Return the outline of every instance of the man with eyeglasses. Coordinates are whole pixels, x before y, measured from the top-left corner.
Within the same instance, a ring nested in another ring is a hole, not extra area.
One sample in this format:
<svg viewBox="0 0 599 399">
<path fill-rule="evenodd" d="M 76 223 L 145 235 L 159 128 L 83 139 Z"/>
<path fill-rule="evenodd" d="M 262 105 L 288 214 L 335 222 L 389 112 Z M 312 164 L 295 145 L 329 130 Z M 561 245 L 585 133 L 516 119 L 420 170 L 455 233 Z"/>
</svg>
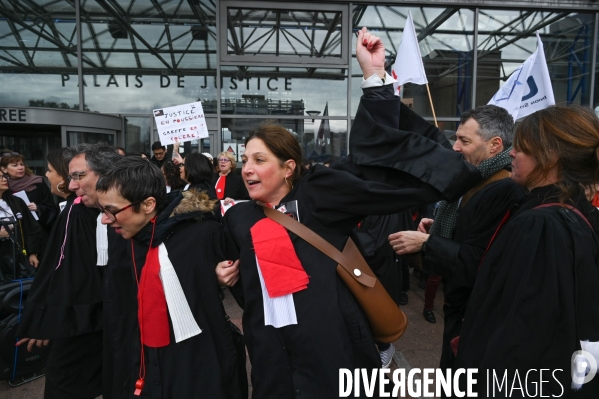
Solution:
<svg viewBox="0 0 599 399">
<path fill-rule="evenodd" d="M 129 378 L 129 370 L 123 360 L 130 358 L 133 351 L 133 342 L 124 338 L 130 331 L 134 331 L 137 308 L 129 305 L 135 301 L 137 288 L 131 270 L 131 264 L 127 257 L 127 242 L 113 229 L 108 229 L 101 224 L 101 214 L 97 224 L 95 237 L 97 258 L 96 262 L 103 274 L 102 296 L 106 299 L 103 303 L 103 338 L 96 358 L 102 362 L 102 396 L 106 399 L 113 397 L 121 397 L 120 392 L 116 394 L 121 387 L 126 385 Z M 102 144 L 78 146 L 77 153 L 69 165 L 69 188 L 78 195 L 85 206 L 97 209 L 98 200 L 96 185 L 100 177 L 108 172 L 122 156 L 115 152 L 114 147 Z"/>
<path fill-rule="evenodd" d="M 24 315 L 31 314 L 27 324 L 29 331 L 45 335 L 33 337 L 37 346 L 46 345 L 48 338 L 52 344 L 46 367 L 45 398 L 76 399 L 99 397 L 102 390 L 103 308 L 103 271 L 98 266 L 97 253 L 102 252 L 97 244 L 97 238 L 103 234 L 97 233 L 99 212 L 96 205 L 97 199 L 95 185 L 100 175 L 108 170 L 121 156 L 115 152 L 114 147 L 104 144 L 83 144 L 70 152 L 67 159 L 71 159 L 68 170 L 69 190 L 76 194 L 77 198 L 69 197 L 64 212 L 64 224 L 52 232 L 58 235 L 59 248 L 53 247 L 48 249 L 60 254 L 46 272 L 37 274 L 29 294 Z"/>
<path fill-rule="evenodd" d="M 214 272 L 215 265 L 224 259 L 225 236 L 221 225 L 213 217 L 214 202 L 205 193 L 192 190 L 167 198 L 165 182 L 161 171 L 155 165 L 133 157 L 125 157 L 97 181 L 98 207 L 102 213 L 102 222 L 127 241 L 127 251 L 120 261 L 128 264 L 130 277 L 135 276 L 133 288 L 128 303 L 122 303 L 123 308 L 135 308 L 138 313 L 117 315 L 124 323 L 119 330 L 111 331 L 134 347 L 130 356 L 119 356 L 124 373 L 119 384 L 112 384 L 112 389 L 103 392 L 103 398 L 130 397 L 136 392 L 142 397 L 163 398 L 241 398 L 243 388 L 247 389 L 244 360 L 238 361 L 232 335 L 219 294 L 220 290 Z M 116 296 L 124 301 L 122 292 Z M 134 324 L 134 329 L 129 329 L 131 320 Z M 115 261 L 110 253 L 109 263 Z"/>
<path fill-rule="evenodd" d="M 166 147 L 161 144 L 160 141 L 157 141 L 152 144 L 151 148 L 153 155 L 150 161 L 150 162 L 154 164 L 160 168 L 162 167 L 166 160 L 165 156 L 166 154 Z"/>
</svg>

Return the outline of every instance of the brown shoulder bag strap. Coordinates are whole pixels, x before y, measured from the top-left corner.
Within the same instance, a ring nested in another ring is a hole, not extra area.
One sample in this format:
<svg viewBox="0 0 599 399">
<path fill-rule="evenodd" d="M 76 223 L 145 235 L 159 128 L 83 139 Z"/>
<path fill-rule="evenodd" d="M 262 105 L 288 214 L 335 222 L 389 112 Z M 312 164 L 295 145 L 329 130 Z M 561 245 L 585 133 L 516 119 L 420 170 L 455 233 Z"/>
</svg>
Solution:
<svg viewBox="0 0 599 399">
<path fill-rule="evenodd" d="M 292 218 L 280 212 L 260 204 L 263 209 L 266 216 L 278 223 L 310 244 L 343 267 L 352 277 L 362 284 L 368 287 L 373 287 L 376 281 L 376 277 L 368 275 L 362 271 L 356 272 L 357 269 L 350 267 L 353 263 L 351 259 L 309 228 Z"/>
</svg>

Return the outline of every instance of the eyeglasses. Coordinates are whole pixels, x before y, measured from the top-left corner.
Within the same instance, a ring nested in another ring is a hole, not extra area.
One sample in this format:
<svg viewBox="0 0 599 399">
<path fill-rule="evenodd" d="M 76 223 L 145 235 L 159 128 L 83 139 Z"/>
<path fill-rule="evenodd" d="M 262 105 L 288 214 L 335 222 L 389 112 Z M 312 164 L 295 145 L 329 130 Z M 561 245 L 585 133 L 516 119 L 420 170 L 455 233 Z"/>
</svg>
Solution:
<svg viewBox="0 0 599 399">
<path fill-rule="evenodd" d="M 105 214 L 110 221 L 111 219 L 111 222 L 116 222 L 116 215 L 139 203 L 143 201 L 144 200 L 141 200 L 134 202 L 122 208 L 115 211 L 112 211 L 97 204 L 97 208 L 101 211 L 101 213 Z"/>
<path fill-rule="evenodd" d="M 223 162 L 227 163 L 225 162 L 230 162 L 230 159 L 226 158 L 219 158 L 219 160 L 218 158 L 219 162 Z"/>
<path fill-rule="evenodd" d="M 9 176 L 8 174 L 7 174 L 0 174 L 0 180 L 7 180 L 8 182 Z"/>
<path fill-rule="evenodd" d="M 72 180 L 77 181 L 82 180 L 80 179 L 88 174 L 85 172 L 75 172 L 67 176 L 68 181 Z"/>
<path fill-rule="evenodd" d="M 20 155 L 19 153 L 15 152 L 8 152 L 0 154 L 0 157 L 9 156 L 16 155 Z"/>
</svg>

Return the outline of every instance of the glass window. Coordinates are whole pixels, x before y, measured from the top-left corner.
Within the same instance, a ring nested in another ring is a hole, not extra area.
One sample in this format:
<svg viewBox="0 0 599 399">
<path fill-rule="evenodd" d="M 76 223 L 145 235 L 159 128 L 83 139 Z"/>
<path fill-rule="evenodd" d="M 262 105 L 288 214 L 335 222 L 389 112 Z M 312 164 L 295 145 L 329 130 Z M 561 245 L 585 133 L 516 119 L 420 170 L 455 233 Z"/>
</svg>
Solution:
<svg viewBox="0 0 599 399">
<path fill-rule="evenodd" d="M 324 5 L 295 3 L 289 7 L 270 2 L 255 2 L 237 1 L 224 4 L 221 13 L 221 27 L 222 37 L 228 38 L 221 43 L 222 60 L 231 61 L 289 62 L 347 64 L 346 40 L 347 36 L 346 6 L 336 5 Z"/>
<path fill-rule="evenodd" d="M 178 0 L 167 0 L 159 2 L 141 2 L 121 1 L 107 2 L 98 0 L 82 2 L 82 40 L 85 102 L 90 110 L 111 113 L 150 113 L 153 109 L 199 101 L 206 102 L 204 106 L 205 113 L 216 113 L 216 88 L 214 84 L 216 73 L 216 10 L 213 0 L 182 2 Z M 71 79 L 71 85 L 77 85 L 76 79 Z"/>
<path fill-rule="evenodd" d="M 312 119 L 267 119 L 281 125 L 294 135 L 300 144 L 303 157 L 321 163 L 329 159 L 347 155 L 348 137 L 347 124 L 346 120 Z M 222 151 L 233 151 L 240 162 L 245 140 L 251 130 L 259 126 L 266 119 L 234 118 L 223 118 L 221 122 L 222 146 Z"/>
<path fill-rule="evenodd" d="M 52 2 L 42 6 L 32 2 L 20 2 L 16 3 L 6 2 L 0 3 L 0 44 L 0 106 L 25 106 L 78 109 L 79 96 L 76 84 L 77 65 L 75 8 L 72 2 L 64 0 Z M 75 87 L 67 87 L 62 74 L 74 74 Z"/>
<path fill-rule="evenodd" d="M 221 114 L 270 115 L 297 115 L 314 116 L 318 115 L 341 116 L 347 116 L 347 69 L 301 68 L 257 67 L 222 67 Z"/>
<path fill-rule="evenodd" d="M 386 52 L 386 65 L 389 73 L 395 61 L 398 47 L 401 42 L 408 12 L 411 11 L 434 107 L 436 117 L 455 117 L 471 107 L 472 82 L 474 11 L 467 8 L 406 7 L 382 5 L 356 5 L 353 10 L 352 73 L 351 111 L 352 115 L 356 113 L 361 93 L 362 76 L 360 68 L 355 57 L 355 47 L 358 30 L 365 26 L 383 40 Z M 421 115 L 430 118 L 433 114 L 425 85 L 407 84 L 403 85 L 401 97 L 412 101 L 414 109 Z"/>
<path fill-rule="evenodd" d="M 590 71 L 592 51 L 592 36 L 595 14 L 574 13 L 564 16 L 563 12 L 548 12 L 529 10 L 488 10 L 480 9 L 479 20 L 477 87 L 476 105 L 486 104 L 508 78 L 537 48 L 536 32 L 538 31 L 542 39 L 556 103 L 564 102 L 589 105 L 590 100 Z"/>
<path fill-rule="evenodd" d="M 142 153 L 149 154 L 151 146 L 151 136 L 152 122 L 149 117 L 125 117 L 125 147 L 127 152 L 136 153 Z"/>
</svg>

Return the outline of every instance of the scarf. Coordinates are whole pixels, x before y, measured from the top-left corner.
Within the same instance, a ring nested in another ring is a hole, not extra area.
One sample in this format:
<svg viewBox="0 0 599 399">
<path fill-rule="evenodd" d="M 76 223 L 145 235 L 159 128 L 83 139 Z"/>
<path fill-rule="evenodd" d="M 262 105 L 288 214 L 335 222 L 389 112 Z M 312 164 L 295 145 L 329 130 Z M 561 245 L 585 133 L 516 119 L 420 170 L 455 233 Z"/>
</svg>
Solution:
<svg viewBox="0 0 599 399">
<path fill-rule="evenodd" d="M 168 346 L 170 342 L 170 330 L 168 320 L 170 316 L 176 343 L 180 342 L 199 334 L 202 332 L 195 319 L 186 298 L 177 275 L 169 258 L 165 243 L 153 248 L 151 240 L 138 285 L 138 320 L 143 345 L 154 348 Z M 134 261 L 135 257 L 132 243 L 132 256 Z M 155 227 L 155 218 L 152 222 L 153 231 Z M 134 262 L 136 276 L 137 268 Z"/>
<path fill-rule="evenodd" d="M 29 192 L 33 191 L 36 187 L 35 185 L 43 182 L 43 178 L 41 176 L 33 175 L 26 175 L 19 179 L 15 179 L 9 178 L 8 184 L 11 191 L 16 192 L 22 191 Z"/>
<path fill-rule="evenodd" d="M 435 235 L 439 235 L 448 238 L 452 238 L 456 223 L 459 209 L 460 199 L 450 203 L 444 200 L 438 202 L 438 209 L 433 223 L 430 230 L 430 234 Z M 483 180 L 487 179 L 502 169 L 511 164 L 511 159 L 509 153 L 512 148 L 511 146 L 493 157 L 492 157 L 481 162 L 477 167 L 481 173 Z"/>
</svg>

